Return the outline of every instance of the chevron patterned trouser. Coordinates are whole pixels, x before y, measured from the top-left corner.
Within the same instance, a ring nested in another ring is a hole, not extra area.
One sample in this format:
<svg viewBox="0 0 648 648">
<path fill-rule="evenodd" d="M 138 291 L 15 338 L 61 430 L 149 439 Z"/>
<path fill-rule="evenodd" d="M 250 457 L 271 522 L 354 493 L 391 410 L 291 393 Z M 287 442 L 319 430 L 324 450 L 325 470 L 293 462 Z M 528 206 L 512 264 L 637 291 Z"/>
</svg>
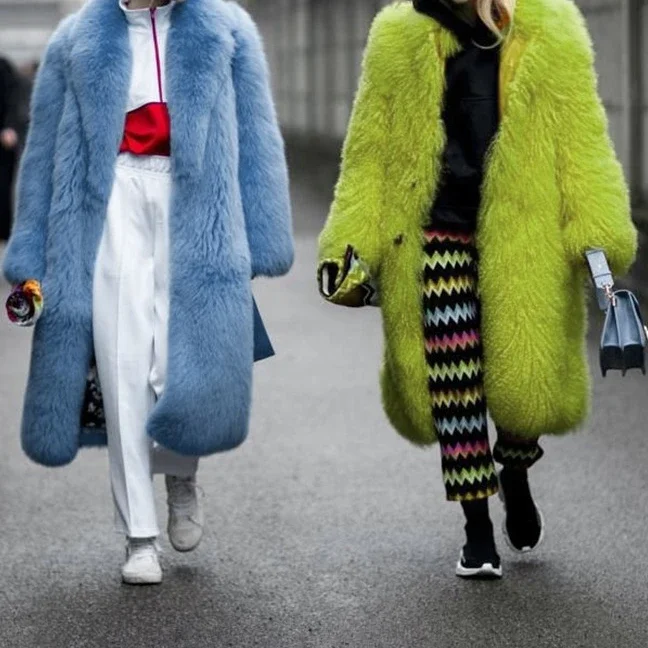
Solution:
<svg viewBox="0 0 648 648">
<path fill-rule="evenodd" d="M 448 500 L 472 500 L 490 496 L 498 490 L 497 476 L 488 439 L 487 408 L 484 392 L 480 327 L 480 307 L 477 291 L 477 255 L 473 236 L 469 234 L 427 228 L 424 232 L 425 257 L 423 306 L 426 355 L 428 366 L 428 384 L 431 397 L 432 414 L 441 449 L 443 477 Z M 517 467 L 528 467 L 540 457 L 542 451 L 535 440 L 522 440 L 501 432 L 494 452 L 498 461 Z"/>
</svg>

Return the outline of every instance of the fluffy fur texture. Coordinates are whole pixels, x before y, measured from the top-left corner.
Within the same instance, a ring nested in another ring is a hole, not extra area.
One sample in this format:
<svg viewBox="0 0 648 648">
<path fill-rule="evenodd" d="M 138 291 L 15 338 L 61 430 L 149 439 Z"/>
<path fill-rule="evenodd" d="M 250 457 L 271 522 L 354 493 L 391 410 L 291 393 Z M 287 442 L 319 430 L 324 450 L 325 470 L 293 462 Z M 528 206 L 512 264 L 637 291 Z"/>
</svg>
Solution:
<svg viewBox="0 0 648 648">
<path fill-rule="evenodd" d="M 174 183 L 171 218 L 171 299 L 168 376 L 165 393 L 153 410 L 146 430 L 154 440 L 182 454 L 204 455 L 236 447 L 246 437 L 251 395 L 253 347 L 253 315 L 250 279 L 253 275 L 281 276 L 291 267 L 293 252 L 287 174 L 283 145 L 270 95 L 267 71 L 258 32 L 249 16 L 239 6 L 219 0 L 201 0 L 179 4 L 173 11 L 168 54 L 168 103 L 172 125 L 172 171 Z M 93 268 L 113 179 L 115 162 L 123 128 L 131 62 L 126 22 L 117 0 L 90 0 L 79 13 L 62 23 L 50 43 L 35 89 L 32 126 L 22 167 L 16 227 L 5 257 L 4 274 L 12 284 L 34 277 L 42 281 L 46 308 L 36 328 L 22 427 L 23 448 L 32 459 L 46 465 L 64 465 L 73 459 L 80 443 L 80 418 L 87 372 L 93 355 L 91 316 Z"/>
<path fill-rule="evenodd" d="M 501 129 L 489 153 L 478 232 L 486 392 L 491 413 L 498 426 L 523 436 L 566 432 L 581 423 L 588 412 L 589 382 L 585 350 L 585 293 L 583 252 L 592 246 L 604 247 L 616 274 L 626 273 L 636 254 L 636 232 L 630 218 L 627 188 L 607 133 L 606 115 L 597 94 L 592 47 L 583 18 L 571 0 L 519 0 L 512 35 L 503 49 L 501 72 Z M 415 443 L 428 444 L 435 440 L 427 383 L 421 308 L 422 229 L 434 198 L 445 140 L 441 118 L 445 59 L 457 51 L 458 44 L 449 32 L 405 2 L 389 6 L 375 19 L 366 53 L 363 73 L 344 150 L 341 175 L 330 215 L 320 239 L 320 259 L 342 258 L 347 244 L 353 245 L 379 281 L 386 343 L 382 381 L 385 410 L 396 429 Z"/>
</svg>

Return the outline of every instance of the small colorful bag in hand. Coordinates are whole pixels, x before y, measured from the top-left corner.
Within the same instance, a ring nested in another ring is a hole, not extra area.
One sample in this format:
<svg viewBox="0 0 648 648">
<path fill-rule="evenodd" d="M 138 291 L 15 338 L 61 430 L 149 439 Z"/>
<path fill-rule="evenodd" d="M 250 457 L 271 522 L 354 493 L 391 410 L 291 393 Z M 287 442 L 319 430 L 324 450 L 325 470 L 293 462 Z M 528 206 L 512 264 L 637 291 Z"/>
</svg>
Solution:
<svg viewBox="0 0 648 648">
<path fill-rule="evenodd" d="M 43 300 L 40 283 L 35 280 L 29 280 L 13 288 L 6 302 L 6 309 L 9 320 L 13 323 L 19 326 L 26 327 L 33 326 L 39 318 L 42 312 L 43 306 Z"/>
<path fill-rule="evenodd" d="M 379 293 L 377 284 L 373 278 L 366 263 L 361 259 L 354 248 L 348 245 L 345 254 L 341 267 L 336 260 L 323 260 L 318 269 L 318 281 L 321 295 L 328 301 L 334 304 L 350 307 L 379 306 Z"/>
</svg>

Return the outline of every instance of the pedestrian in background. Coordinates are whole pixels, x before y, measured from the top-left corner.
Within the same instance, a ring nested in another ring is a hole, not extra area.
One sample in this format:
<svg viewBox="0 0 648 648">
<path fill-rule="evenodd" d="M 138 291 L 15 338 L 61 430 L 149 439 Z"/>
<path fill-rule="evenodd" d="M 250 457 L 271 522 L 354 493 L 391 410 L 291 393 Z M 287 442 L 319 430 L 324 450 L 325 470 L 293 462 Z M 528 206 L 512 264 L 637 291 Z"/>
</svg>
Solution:
<svg viewBox="0 0 648 648">
<path fill-rule="evenodd" d="M 247 435 L 251 395 L 254 333 L 251 277 L 278 276 L 290 270 L 293 253 L 286 161 L 270 93 L 265 59 L 257 29 L 248 14 L 236 4 L 219 0 L 89 0 L 80 11 L 62 22 L 50 42 L 35 87 L 30 130 L 21 173 L 16 224 L 4 261 L 4 274 L 13 285 L 32 279 L 41 283 L 44 307 L 35 329 L 31 367 L 23 414 L 22 445 L 34 461 L 53 467 L 71 462 L 80 446 L 107 444 L 118 531 L 127 535 L 127 559 L 121 572 L 124 582 L 138 584 L 160 583 L 162 577 L 156 540 L 159 535 L 151 472 L 165 473 L 169 510 L 168 532 L 172 545 L 181 552 L 195 549 L 203 534 L 203 517 L 196 489 L 197 458 L 237 447 Z"/>
<path fill-rule="evenodd" d="M 16 124 L 18 136 L 18 159 L 22 154 L 24 148 L 30 120 L 30 105 L 33 86 L 38 68 L 38 61 L 32 61 L 18 66 L 18 77 L 16 107 Z"/>
<path fill-rule="evenodd" d="M 636 233 L 630 217 L 627 187 L 608 135 L 605 112 L 597 93 L 592 47 L 583 18 L 572 0 L 476 0 L 454 3 L 447 0 L 419 0 L 391 4 L 375 19 L 365 57 L 363 74 L 344 148 L 342 169 L 332 210 L 320 240 L 319 290 L 331 302 L 352 306 L 381 303 L 386 347 L 382 379 L 384 406 L 394 427 L 418 446 L 439 441 L 446 498 L 462 503 L 466 519 L 466 539 L 455 572 L 464 578 L 502 575 L 487 500 L 500 489 L 506 508 L 504 532 L 511 547 L 521 553 L 538 547 L 544 535 L 544 521 L 528 486 L 527 471 L 544 454 L 537 440 L 543 434 L 563 434 L 583 423 L 588 411 L 590 389 L 585 340 L 585 250 L 602 247 L 617 275 L 627 272 L 636 254 Z M 491 453 L 487 427 L 487 404 L 497 428 L 497 441 Z M 493 459 L 503 466 L 498 478 Z"/>
<path fill-rule="evenodd" d="M 17 70 L 7 59 L 0 57 L 0 241 L 6 241 L 9 237 L 11 227 L 13 207 L 13 188 L 18 149 L 20 144 L 21 123 L 20 116 L 20 79 Z"/>
</svg>

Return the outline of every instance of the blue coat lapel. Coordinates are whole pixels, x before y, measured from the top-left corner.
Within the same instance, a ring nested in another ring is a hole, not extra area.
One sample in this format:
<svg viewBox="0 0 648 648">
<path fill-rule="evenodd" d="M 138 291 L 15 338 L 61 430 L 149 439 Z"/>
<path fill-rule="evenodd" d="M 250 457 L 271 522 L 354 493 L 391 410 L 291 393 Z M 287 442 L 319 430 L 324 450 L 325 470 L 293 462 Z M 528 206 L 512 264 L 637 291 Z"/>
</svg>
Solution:
<svg viewBox="0 0 648 648">
<path fill-rule="evenodd" d="M 82 125 L 87 140 L 88 164 L 87 181 L 98 197 L 106 201 L 112 186 L 112 173 L 123 131 L 130 79 L 131 58 L 126 19 L 119 6 L 118 0 L 90 0 L 80 12 L 75 26 L 71 56 L 71 80 L 80 109 Z"/>
<path fill-rule="evenodd" d="M 193 176 L 201 171 L 209 127 L 210 116 L 218 97 L 219 91 L 230 75 L 230 62 L 234 48 L 231 16 L 226 4 L 220 0 L 190 0 L 174 7 L 167 49 L 167 99 L 172 129 L 171 151 L 174 171 L 177 176 Z M 110 178 L 122 136 L 130 81 L 131 61 L 127 22 L 117 0 L 90 0 L 80 13 L 75 28 L 71 61 L 72 81 L 80 107 L 89 156 L 89 181 L 95 188 L 99 197 L 107 200 L 111 185 Z"/>
<path fill-rule="evenodd" d="M 171 119 L 171 148 L 174 171 L 177 176 L 190 176 L 201 172 L 209 128 L 210 118 L 221 88 L 231 75 L 231 60 L 234 49 L 234 38 L 232 34 L 232 20 L 227 5 L 220 0 L 189 0 L 174 7 L 167 49 L 167 70 L 168 106 Z"/>
</svg>

